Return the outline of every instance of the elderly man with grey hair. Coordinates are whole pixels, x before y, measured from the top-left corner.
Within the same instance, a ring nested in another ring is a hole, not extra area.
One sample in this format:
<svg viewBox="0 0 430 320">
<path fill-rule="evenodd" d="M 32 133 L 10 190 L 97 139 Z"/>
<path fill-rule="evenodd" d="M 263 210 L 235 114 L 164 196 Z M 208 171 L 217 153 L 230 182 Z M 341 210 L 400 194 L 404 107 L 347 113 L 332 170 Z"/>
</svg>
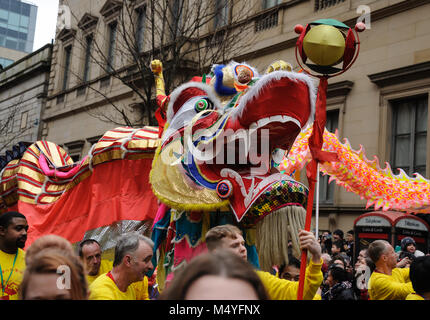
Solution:
<svg viewBox="0 0 430 320">
<path fill-rule="evenodd" d="M 154 268 L 151 261 L 153 253 L 153 243 L 151 239 L 136 232 L 130 232 L 121 236 L 117 242 L 115 249 L 113 267 L 111 271 L 98 277 L 89 287 L 90 293 L 89 300 L 136 300 L 137 294 L 137 287 L 132 284 L 143 280 L 147 272 Z M 148 289 L 146 280 L 146 291 Z"/>
</svg>

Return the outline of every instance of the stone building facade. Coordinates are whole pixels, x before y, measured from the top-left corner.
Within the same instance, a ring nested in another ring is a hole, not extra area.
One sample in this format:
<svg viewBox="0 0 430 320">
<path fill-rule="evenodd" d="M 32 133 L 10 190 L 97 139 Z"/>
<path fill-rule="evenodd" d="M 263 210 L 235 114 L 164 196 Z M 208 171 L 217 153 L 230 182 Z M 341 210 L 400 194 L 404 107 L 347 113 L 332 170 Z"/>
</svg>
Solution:
<svg viewBox="0 0 430 320">
<path fill-rule="evenodd" d="M 38 50 L 17 61 L 0 72 L 0 117 L 2 126 L 6 124 L 7 128 L 2 129 L 0 141 L 1 151 L 2 156 L 6 150 L 11 150 L 16 143 L 23 141 L 31 143 L 37 140 L 41 139 L 41 114 L 46 101 L 50 70 L 52 50 L 52 44 L 47 44 Z"/>
<path fill-rule="evenodd" d="M 252 44 L 228 59 L 248 62 L 263 71 L 272 62 L 281 59 L 289 62 L 298 70 L 295 54 L 297 36 L 293 27 L 298 24 L 304 25 L 318 19 L 333 18 L 352 26 L 362 20 L 369 29 L 360 34 L 360 54 L 355 64 L 345 74 L 329 80 L 327 126 L 329 130 L 338 130 L 340 139 L 347 137 L 353 149 L 359 149 L 362 144 L 369 159 L 377 156 L 382 167 L 385 162 L 390 162 L 392 169 L 401 168 L 411 176 L 414 171 L 430 178 L 430 140 L 427 135 L 430 118 L 428 111 L 430 84 L 430 2 L 423 0 L 297 0 L 270 1 L 252 0 L 254 14 L 246 21 L 253 26 Z M 58 31 L 54 47 L 52 67 L 46 107 L 43 118 L 44 122 L 43 137 L 65 146 L 76 159 L 85 154 L 100 135 L 115 126 L 88 114 L 93 110 L 109 112 L 110 104 L 106 103 L 106 98 L 118 102 L 124 110 L 133 114 L 133 107 L 139 103 L 136 95 L 116 79 L 110 77 L 96 64 L 87 65 L 85 46 L 76 46 L 75 34 L 90 34 L 94 28 L 98 28 L 108 35 L 121 1 L 108 0 L 84 1 L 71 1 L 74 17 L 71 28 Z M 339 228 L 346 231 L 352 228 L 355 218 L 371 209 L 365 210 L 366 201 L 332 184 L 328 185 L 326 177 L 321 179 L 319 230 L 332 230 Z M 226 17 L 240 16 L 245 1 L 233 1 L 233 6 L 228 8 Z M 111 54 L 108 40 L 105 44 L 107 54 Z M 135 1 L 139 5 L 144 5 L 147 1 Z M 92 90 L 88 84 L 96 88 L 99 92 Z M 148 119 L 143 118 L 142 123 L 147 123 Z"/>
</svg>

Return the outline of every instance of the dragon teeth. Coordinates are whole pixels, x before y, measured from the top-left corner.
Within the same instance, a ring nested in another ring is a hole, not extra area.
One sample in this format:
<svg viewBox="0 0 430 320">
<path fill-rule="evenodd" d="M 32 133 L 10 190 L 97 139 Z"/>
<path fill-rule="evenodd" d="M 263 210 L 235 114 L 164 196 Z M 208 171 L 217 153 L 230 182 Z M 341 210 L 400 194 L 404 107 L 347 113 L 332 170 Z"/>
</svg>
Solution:
<svg viewBox="0 0 430 320">
<path fill-rule="evenodd" d="M 276 116 L 272 116 L 267 118 L 261 119 L 258 121 L 251 124 L 249 129 L 252 131 L 253 130 L 263 127 L 272 122 L 277 122 L 284 123 L 290 121 L 291 121 L 295 123 L 299 126 L 300 126 L 300 124 L 297 120 L 287 116 L 278 115 Z"/>
</svg>

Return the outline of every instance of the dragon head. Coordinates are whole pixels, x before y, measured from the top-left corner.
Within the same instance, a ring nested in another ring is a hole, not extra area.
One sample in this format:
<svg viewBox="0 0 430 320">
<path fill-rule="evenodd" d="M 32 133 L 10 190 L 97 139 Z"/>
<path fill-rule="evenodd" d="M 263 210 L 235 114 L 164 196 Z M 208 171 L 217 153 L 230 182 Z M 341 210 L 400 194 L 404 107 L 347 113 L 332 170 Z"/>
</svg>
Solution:
<svg viewBox="0 0 430 320">
<path fill-rule="evenodd" d="M 296 204 L 305 208 L 307 199 L 307 188 L 289 176 L 280 173 L 276 166 L 290 149 L 300 131 L 313 121 L 316 95 L 312 80 L 307 75 L 286 70 L 285 63 L 260 76 L 256 69 L 244 63 L 231 62 L 227 65 L 213 65 L 211 77 L 195 78 L 191 81 L 180 86 L 171 93 L 167 110 L 167 120 L 161 140 L 161 144 L 154 158 L 150 179 L 154 193 L 162 202 L 174 209 L 190 211 L 211 211 L 228 207 L 234 214 L 238 223 L 251 228 L 267 215 L 284 206 Z"/>
</svg>

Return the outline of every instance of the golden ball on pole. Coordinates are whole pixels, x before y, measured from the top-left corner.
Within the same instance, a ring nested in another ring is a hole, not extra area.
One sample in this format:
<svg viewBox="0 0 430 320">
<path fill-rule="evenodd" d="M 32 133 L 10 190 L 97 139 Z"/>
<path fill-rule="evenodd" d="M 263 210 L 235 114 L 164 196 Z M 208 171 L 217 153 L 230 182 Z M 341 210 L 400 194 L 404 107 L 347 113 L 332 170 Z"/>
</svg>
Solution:
<svg viewBox="0 0 430 320">
<path fill-rule="evenodd" d="M 307 57 L 315 63 L 322 66 L 332 66 L 342 61 L 345 49 L 345 36 L 337 28 L 330 25 L 319 25 L 311 28 L 307 33 L 303 40 L 303 48 Z"/>
</svg>

